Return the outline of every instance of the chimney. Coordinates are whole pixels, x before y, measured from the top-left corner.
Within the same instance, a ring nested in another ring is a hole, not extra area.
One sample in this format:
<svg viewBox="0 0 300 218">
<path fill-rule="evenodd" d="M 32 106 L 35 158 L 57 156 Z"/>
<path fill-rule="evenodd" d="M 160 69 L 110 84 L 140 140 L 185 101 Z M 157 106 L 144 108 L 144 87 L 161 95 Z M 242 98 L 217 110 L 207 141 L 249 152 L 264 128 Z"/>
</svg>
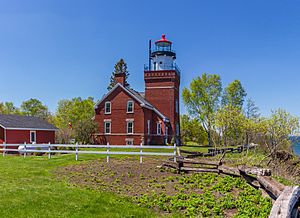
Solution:
<svg viewBox="0 0 300 218">
<path fill-rule="evenodd" d="M 126 77 L 125 73 L 118 73 L 117 75 L 116 73 L 114 79 L 116 83 L 119 83 L 123 86 L 125 86 L 125 81 Z"/>
</svg>

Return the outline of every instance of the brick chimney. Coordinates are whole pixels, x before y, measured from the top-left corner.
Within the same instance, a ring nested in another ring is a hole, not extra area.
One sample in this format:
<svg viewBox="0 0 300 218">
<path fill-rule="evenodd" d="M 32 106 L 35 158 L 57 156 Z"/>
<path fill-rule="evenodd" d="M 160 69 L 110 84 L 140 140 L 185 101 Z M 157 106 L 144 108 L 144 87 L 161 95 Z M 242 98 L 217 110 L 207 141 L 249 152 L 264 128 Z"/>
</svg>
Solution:
<svg viewBox="0 0 300 218">
<path fill-rule="evenodd" d="M 116 83 L 119 83 L 124 86 L 125 85 L 126 75 L 125 73 L 117 73 L 119 74 L 115 74 L 114 81 L 115 79 Z"/>
</svg>

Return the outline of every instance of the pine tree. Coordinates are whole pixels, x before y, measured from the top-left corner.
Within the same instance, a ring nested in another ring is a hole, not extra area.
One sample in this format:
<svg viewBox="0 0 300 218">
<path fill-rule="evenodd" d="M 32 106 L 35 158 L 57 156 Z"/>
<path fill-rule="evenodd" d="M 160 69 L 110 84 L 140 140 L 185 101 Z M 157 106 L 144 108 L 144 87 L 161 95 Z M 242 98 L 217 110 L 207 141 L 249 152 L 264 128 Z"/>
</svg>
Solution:
<svg viewBox="0 0 300 218">
<path fill-rule="evenodd" d="M 113 71 L 110 79 L 110 83 L 107 88 L 109 90 L 111 90 L 116 84 L 115 78 L 114 80 L 116 74 L 123 73 L 125 73 L 126 77 L 125 78 L 125 87 L 129 87 L 129 85 L 127 81 L 128 78 L 130 74 L 129 73 L 127 69 L 127 65 L 125 61 L 121 58 L 115 65 L 114 67 L 114 71 Z"/>
</svg>

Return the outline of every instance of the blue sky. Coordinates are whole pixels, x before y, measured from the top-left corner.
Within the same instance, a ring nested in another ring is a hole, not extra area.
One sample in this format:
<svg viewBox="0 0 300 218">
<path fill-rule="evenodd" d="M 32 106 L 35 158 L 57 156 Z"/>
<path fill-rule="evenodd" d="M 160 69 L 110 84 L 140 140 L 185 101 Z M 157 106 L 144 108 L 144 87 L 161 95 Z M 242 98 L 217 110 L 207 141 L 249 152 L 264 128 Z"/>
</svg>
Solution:
<svg viewBox="0 0 300 218">
<path fill-rule="evenodd" d="M 129 83 L 140 92 L 144 89 L 143 66 L 147 61 L 148 39 L 157 40 L 163 32 L 174 44 L 174 48 L 177 52 L 177 63 L 182 71 L 181 87 L 187 87 L 193 78 L 203 73 L 216 73 L 221 75 L 224 87 L 233 79 L 239 79 L 245 87 L 249 97 L 253 98 L 264 115 L 270 114 L 271 109 L 284 108 L 292 113 L 300 116 L 300 104 L 298 87 L 300 83 L 300 5 L 299 1 L 253 0 L 219 0 L 159 1 L 125 0 L 96 1 L 30 0 L 24 1 L 0 0 L 0 101 L 13 101 L 18 107 L 21 102 L 30 98 L 38 98 L 49 107 L 52 112 L 56 109 L 57 102 L 61 99 L 66 99 L 79 96 L 84 97 L 91 96 L 98 100 L 104 94 L 114 65 L 118 59 L 124 58 L 128 65 L 130 73 Z M 182 104 L 180 109 L 185 110 Z"/>
</svg>

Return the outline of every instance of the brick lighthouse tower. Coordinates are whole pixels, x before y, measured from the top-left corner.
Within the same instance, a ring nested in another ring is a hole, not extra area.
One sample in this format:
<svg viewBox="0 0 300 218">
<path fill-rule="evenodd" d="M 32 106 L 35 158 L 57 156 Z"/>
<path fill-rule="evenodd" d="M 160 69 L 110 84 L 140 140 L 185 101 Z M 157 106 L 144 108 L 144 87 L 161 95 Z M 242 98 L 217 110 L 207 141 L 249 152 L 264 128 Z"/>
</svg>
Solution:
<svg viewBox="0 0 300 218">
<path fill-rule="evenodd" d="M 144 74 L 145 86 L 145 99 L 151 103 L 155 107 L 169 119 L 168 121 L 164 123 L 164 132 L 166 132 L 167 138 L 164 140 L 170 142 L 173 137 L 178 145 L 180 142 L 180 114 L 179 107 L 180 75 L 180 71 L 175 62 L 176 58 L 176 54 L 174 50 L 172 50 L 172 42 L 166 39 L 165 35 L 163 34 L 161 39 L 155 42 L 155 48 L 151 50 L 151 41 L 149 48 L 149 66 L 145 68 Z"/>
</svg>

